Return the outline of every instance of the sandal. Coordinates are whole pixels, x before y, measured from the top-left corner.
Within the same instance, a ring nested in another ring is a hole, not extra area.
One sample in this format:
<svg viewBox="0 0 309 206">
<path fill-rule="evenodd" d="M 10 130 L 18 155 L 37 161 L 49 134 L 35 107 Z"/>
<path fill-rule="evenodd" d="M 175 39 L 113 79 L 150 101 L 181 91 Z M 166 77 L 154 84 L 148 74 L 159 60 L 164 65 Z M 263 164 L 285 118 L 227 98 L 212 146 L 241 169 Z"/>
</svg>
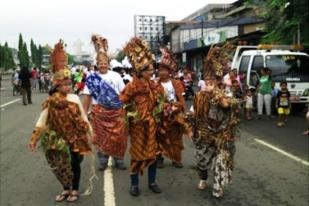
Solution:
<svg viewBox="0 0 309 206">
<path fill-rule="evenodd" d="M 208 186 L 206 182 L 206 180 L 200 180 L 199 185 L 198 183 L 197 189 L 201 190 L 205 190 Z"/>
<path fill-rule="evenodd" d="M 57 195 L 55 199 L 57 203 L 58 202 L 62 202 L 63 201 L 70 196 L 70 191 L 68 190 L 64 190 L 61 194 Z"/>
<path fill-rule="evenodd" d="M 79 198 L 79 192 L 78 191 L 75 191 L 71 192 L 71 193 L 67 198 L 67 202 L 76 202 Z"/>
<path fill-rule="evenodd" d="M 214 193 L 213 191 L 213 196 L 217 198 L 219 198 L 223 197 L 224 194 L 223 189 L 221 189 L 217 192 L 219 193 Z"/>
</svg>

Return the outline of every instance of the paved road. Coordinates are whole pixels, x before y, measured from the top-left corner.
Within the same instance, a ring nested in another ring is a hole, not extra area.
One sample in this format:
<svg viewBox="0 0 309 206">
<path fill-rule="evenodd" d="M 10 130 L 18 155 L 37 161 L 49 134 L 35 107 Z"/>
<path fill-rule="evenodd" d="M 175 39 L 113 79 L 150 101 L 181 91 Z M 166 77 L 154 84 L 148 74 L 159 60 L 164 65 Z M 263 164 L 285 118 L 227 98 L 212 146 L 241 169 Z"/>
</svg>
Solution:
<svg viewBox="0 0 309 206">
<path fill-rule="evenodd" d="M 128 194 L 129 182 L 128 171 L 119 171 L 112 167 L 104 173 L 96 171 L 99 179 L 94 181 L 94 191 L 91 196 L 83 197 L 74 205 L 113 206 L 106 199 L 110 196 L 116 199 L 109 201 L 118 206 L 135 205 L 146 206 L 202 206 L 206 205 L 225 206 L 308 206 L 309 167 L 259 143 L 254 139 L 260 139 L 304 160 L 308 161 L 308 138 L 300 135 L 306 126 L 302 116 L 290 117 L 288 127 L 278 129 L 273 121 L 252 121 L 243 123 L 241 136 L 237 144 L 237 151 L 235 159 L 235 168 L 233 176 L 233 182 L 225 191 L 225 197 L 219 200 L 212 198 L 210 189 L 201 192 L 195 189 L 198 179 L 193 167 L 194 163 L 192 143 L 185 138 L 185 149 L 183 153 L 183 162 L 185 166 L 183 169 L 176 169 L 171 166 L 169 161 L 166 161 L 165 168 L 158 170 L 158 182 L 163 190 L 162 194 L 156 195 L 151 193 L 147 188 L 146 175 L 141 178 L 141 185 L 142 195 L 136 199 Z M 28 142 L 35 122 L 39 114 L 41 104 L 47 95 L 34 92 L 32 105 L 23 106 L 21 100 L 1 108 L 0 169 L 0 206 L 31 206 L 70 205 L 66 203 L 55 203 L 54 196 L 61 191 L 61 187 L 50 171 L 41 150 L 34 154 L 28 152 L 26 146 Z M 4 81 L 2 86 L 8 89 L 1 90 L 0 106 L 20 97 L 12 97 L 9 82 Z M 86 188 L 91 166 L 91 158 L 87 157 L 83 163 L 81 190 Z M 124 161 L 129 164 L 128 155 Z M 113 184 L 107 185 L 112 180 Z M 114 188 L 114 193 L 110 191 Z"/>
</svg>

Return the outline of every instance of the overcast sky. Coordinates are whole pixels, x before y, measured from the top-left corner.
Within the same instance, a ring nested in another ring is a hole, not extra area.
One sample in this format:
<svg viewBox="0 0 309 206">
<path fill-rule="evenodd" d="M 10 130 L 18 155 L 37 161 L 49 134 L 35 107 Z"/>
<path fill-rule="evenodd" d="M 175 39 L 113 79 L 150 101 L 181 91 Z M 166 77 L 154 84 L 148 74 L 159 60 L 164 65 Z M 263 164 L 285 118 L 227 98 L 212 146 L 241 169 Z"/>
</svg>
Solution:
<svg viewBox="0 0 309 206">
<path fill-rule="evenodd" d="M 10 47 L 16 48 L 18 44 L 18 36 L 21 32 L 29 47 L 30 37 L 36 43 L 54 45 L 61 37 L 67 44 L 67 51 L 74 54 L 74 42 L 80 40 L 84 43 L 83 50 L 88 51 L 92 51 L 92 46 L 90 43 L 90 38 L 93 33 L 100 34 L 108 39 L 111 51 L 115 51 L 118 48 L 122 48 L 126 41 L 134 35 L 134 15 L 161 15 L 166 16 L 166 21 L 180 20 L 209 3 L 230 3 L 236 0 L 155 0 L 151 1 L 141 0 L 48 0 L 0 0 L 0 6 L 1 10 L 0 15 L 0 43 L 3 45 L 6 40 Z"/>
</svg>

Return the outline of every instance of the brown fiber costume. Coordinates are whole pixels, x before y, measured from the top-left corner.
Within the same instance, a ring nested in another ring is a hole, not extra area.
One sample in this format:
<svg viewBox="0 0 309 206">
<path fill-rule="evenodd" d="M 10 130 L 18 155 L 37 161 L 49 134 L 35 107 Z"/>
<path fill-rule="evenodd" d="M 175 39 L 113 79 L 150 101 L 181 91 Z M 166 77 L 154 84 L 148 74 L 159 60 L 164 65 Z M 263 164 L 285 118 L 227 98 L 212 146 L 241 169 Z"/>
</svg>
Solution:
<svg viewBox="0 0 309 206">
<path fill-rule="evenodd" d="M 129 118 L 129 133 L 131 140 L 131 147 L 129 151 L 131 156 L 131 165 L 130 170 L 132 174 L 143 174 L 143 169 L 153 164 L 156 160 L 156 154 L 158 145 L 156 137 L 157 125 L 156 120 L 153 113 L 155 109 L 158 104 L 158 98 L 164 94 L 163 88 L 158 84 L 153 81 L 144 82 L 136 77 L 133 77 L 133 81 L 127 84 L 125 88 L 121 94 L 120 93 L 119 99 L 126 104 L 130 104 L 134 111 L 132 112 L 137 112 L 136 117 Z"/>
<path fill-rule="evenodd" d="M 181 153 L 184 148 L 183 143 L 182 137 L 184 133 L 189 133 L 189 127 L 186 122 L 184 113 L 186 108 L 184 99 L 183 95 L 182 95 L 184 91 L 182 83 L 178 80 L 171 80 L 173 86 L 175 90 L 177 101 L 172 103 L 168 103 L 166 107 L 165 106 L 165 111 L 162 119 L 159 125 L 157 136 L 158 136 L 159 150 L 158 154 L 162 154 L 170 159 L 174 162 L 181 163 Z"/>
</svg>

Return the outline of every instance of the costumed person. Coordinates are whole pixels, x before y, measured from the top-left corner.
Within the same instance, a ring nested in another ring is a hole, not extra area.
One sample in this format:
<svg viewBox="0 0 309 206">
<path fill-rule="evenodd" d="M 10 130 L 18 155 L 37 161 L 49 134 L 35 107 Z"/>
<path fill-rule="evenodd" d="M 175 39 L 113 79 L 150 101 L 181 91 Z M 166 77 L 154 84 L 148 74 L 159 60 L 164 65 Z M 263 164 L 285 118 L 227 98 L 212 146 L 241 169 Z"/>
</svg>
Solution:
<svg viewBox="0 0 309 206">
<path fill-rule="evenodd" d="M 157 156 L 157 167 L 162 169 L 164 159 L 162 155 L 167 157 L 172 160 L 172 165 L 177 168 L 181 168 L 184 166 L 181 162 L 181 153 L 184 148 L 183 143 L 182 137 L 184 133 L 188 134 L 192 134 L 189 126 L 186 120 L 185 114 L 186 108 L 185 100 L 183 96 L 184 92 L 184 88 L 181 81 L 173 79 L 171 76 L 176 71 L 177 65 L 176 61 L 173 57 L 170 51 L 166 48 L 162 47 L 160 50 L 162 54 L 160 61 L 158 65 L 158 71 L 159 77 L 158 81 L 164 89 L 165 93 L 165 98 L 164 111 L 162 117 L 162 121 L 160 121 L 157 134 L 159 145 L 159 150 Z"/>
<path fill-rule="evenodd" d="M 125 46 L 123 51 L 128 57 L 130 62 L 133 67 L 135 74 L 132 81 L 127 84 L 119 99 L 124 102 L 127 112 L 127 119 L 129 126 L 129 132 L 131 143 L 130 153 L 131 159 L 130 171 L 131 177 L 131 181 L 130 194 L 133 196 L 140 196 L 139 183 L 139 175 L 143 174 L 144 169 L 148 167 L 148 187 L 155 193 L 161 193 L 161 190 L 156 182 L 156 154 L 158 146 L 156 136 L 157 126 L 157 122 L 160 121 L 160 116 L 163 110 L 164 96 L 164 91 L 162 87 L 151 79 L 154 72 L 154 56 L 149 49 L 146 41 L 135 37 L 130 40 Z"/>
<path fill-rule="evenodd" d="M 70 202 L 75 202 L 79 196 L 79 186 L 81 171 L 80 165 L 84 155 L 90 153 L 91 149 L 88 141 L 91 137 L 92 130 L 88 120 L 78 96 L 71 94 L 71 87 L 70 72 L 67 66 L 67 57 L 64 49 L 63 42 L 60 42 L 56 44 L 51 56 L 53 79 L 52 81 L 53 87 L 48 98 L 43 104 L 43 109 L 37 122 L 29 144 L 29 148 L 33 153 L 36 149 L 37 143 L 40 139 L 47 160 L 51 169 L 63 187 L 63 192 L 56 196 L 56 201 L 59 202 L 66 200 Z"/>
<path fill-rule="evenodd" d="M 124 88 L 124 83 L 120 75 L 113 71 L 109 70 L 109 58 L 107 53 L 108 49 L 108 43 L 106 39 L 97 35 L 92 35 L 92 41 L 95 47 L 97 54 L 96 58 L 99 71 L 91 74 L 86 78 L 85 86 L 83 91 L 84 97 L 83 105 L 86 112 L 88 112 L 91 103 L 92 105 L 91 113 L 92 117 L 91 123 L 94 131 L 93 143 L 99 151 L 97 153 L 100 163 L 99 171 L 103 171 L 107 168 L 109 157 L 112 156 L 115 162 L 115 167 L 122 170 L 126 169 L 123 161 L 127 145 L 127 133 L 125 123 L 125 113 L 123 109 L 123 104 L 119 100 L 119 94 Z"/>
<path fill-rule="evenodd" d="M 195 96 L 193 104 L 194 111 L 193 118 L 193 129 L 194 133 L 193 138 L 193 142 L 195 146 L 195 156 L 197 163 L 197 169 L 200 180 L 198 185 L 198 189 L 203 190 L 207 188 L 207 181 L 210 168 L 214 170 L 213 196 L 218 197 L 223 197 L 223 187 L 229 183 L 231 179 L 231 174 L 233 167 L 233 158 L 235 151 L 235 145 L 234 145 L 236 130 L 236 126 L 239 122 L 238 115 L 233 112 L 238 110 L 239 103 L 238 100 L 228 97 L 216 84 L 216 76 L 222 76 L 223 73 L 220 64 L 216 64 L 215 57 L 211 56 L 212 51 L 209 51 L 210 56 L 208 56 L 205 64 L 204 75 L 206 85 L 205 87 L 205 91 L 198 92 Z"/>
</svg>

